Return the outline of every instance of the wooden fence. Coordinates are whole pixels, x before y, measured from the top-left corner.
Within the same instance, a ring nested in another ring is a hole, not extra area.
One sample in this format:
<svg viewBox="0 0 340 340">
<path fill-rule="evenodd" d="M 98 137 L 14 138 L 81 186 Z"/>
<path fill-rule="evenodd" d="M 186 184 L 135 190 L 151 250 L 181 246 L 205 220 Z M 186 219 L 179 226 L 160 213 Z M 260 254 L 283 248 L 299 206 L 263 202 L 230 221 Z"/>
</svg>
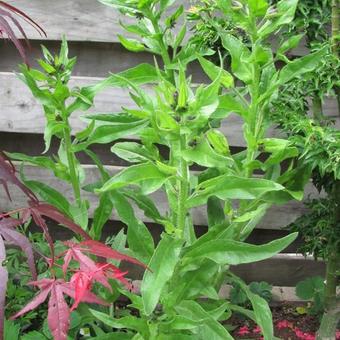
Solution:
<svg viewBox="0 0 340 340">
<path fill-rule="evenodd" d="M 71 83 L 78 86 L 91 84 L 106 76 L 110 72 L 117 72 L 144 62 L 153 63 L 152 56 L 146 53 L 132 53 L 125 50 L 118 43 L 117 34 L 123 33 L 118 21 L 123 17 L 111 8 L 106 7 L 94 0 L 9 0 L 8 2 L 26 12 L 46 30 L 48 38 L 44 40 L 31 28 L 27 26 L 27 34 L 32 43 L 31 58 L 38 58 L 40 54 L 40 43 L 57 52 L 62 35 L 67 36 L 71 55 L 77 55 L 78 61 Z M 43 133 L 45 121 L 41 107 L 14 73 L 20 60 L 17 52 L 10 43 L 0 41 L 0 58 L 0 149 L 13 152 L 22 152 L 32 155 L 39 155 L 43 149 Z M 247 281 L 266 280 L 274 284 L 293 285 L 304 277 L 324 273 L 324 264 L 290 255 L 281 254 L 273 259 L 234 268 Z M 306 211 L 302 202 L 291 202 L 270 209 L 249 241 L 256 243 L 262 243 L 284 235 L 288 231 L 280 230 Z M 133 105 L 126 90 L 118 89 L 111 89 L 97 95 L 95 102 L 94 112 L 118 112 L 122 106 L 128 107 Z M 231 115 L 222 127 L 222 131 L 228 138 L 233 150 L 239 150 L 245 146 L 242 131 L 242 120 L 236 115 Z M 62 191 L 67 198 L 71 197 L 71 188 L 58 181 L 50 172 L 26 165 L 24 171 L 27 178 L 40 180 Z M 97 146 L 93 148 L 107 166 L 111 173 L 119 172 L 126 164 L 110 153 L 108 146 Z M 13 203 L 8 201 L 3 191 L 0 192 L 0 210 L 5 211 L 26 203 L 21 194 L 13 188 Z M 203 232 L 207 223 L 205 209 L 194 209 L 193 217 L 199 232 Z M 98 176 L 95 166 L 83 154 L 80 159 L 84 165 L 88 181 L 93 182 Z M 325 114 L 330 117 L 335 116 L 336 101 L 328 98 L 324 104 Z M 111 222 L 106 226 L 105 234 L 112 234 L 122 227 L 114 214 Z M 160 227 L 149 222 L 141 212 L 137 210 L 137 215 L 147 223 L 155 237 L 159 237 Z M 165 197 L 161 192 L 155 192 L 154 197 L 161 211 L 166 209 Z M 198 82 L 207 79 L 195 65 L 190 68 L 194 80 Z M 76 132 L 85 126 L 79 118 L 81 111 L 70 120 Z M 296 55 L 302 55 L 307 52 L 302 45 L 292 51 Z M 306 189 L 306 196 L 318 194 L 310 184 Z M 299 240 L 284 252 L 294 253 Z M 95 203 L 97 199 L 94 195 L 88 195 L 89 202 Z M 277 136 L 277 131 L 271 129 L 269 136 Z M 56 236 L 65 237 L 65 233 L 55 232 Z M 52 144 L 52 151 L 56 148 Z"/>
</svg>

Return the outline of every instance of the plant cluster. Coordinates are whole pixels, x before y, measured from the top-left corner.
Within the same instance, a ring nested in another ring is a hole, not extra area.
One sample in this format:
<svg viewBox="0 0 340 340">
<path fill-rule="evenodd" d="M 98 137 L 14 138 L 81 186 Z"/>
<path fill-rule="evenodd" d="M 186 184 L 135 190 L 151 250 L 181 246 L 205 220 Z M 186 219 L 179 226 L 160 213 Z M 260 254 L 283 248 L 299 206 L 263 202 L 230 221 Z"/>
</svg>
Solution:
<svg viewBox="0 0 340 340">
<path fill-rule="evenodd" d="M 324 296 L 325 286 L 324 279 L 319 276 L 315 276 L 317 277 L 312 277 L 299 282 L 296 287 L 296 292 L 297 296 L 303 300 L 312 300 L 313 304 L 307 311 L 311 314 L 317 314 L 321 315 L 324 310 Z"/>
<path fill-rule="evenodd" d="M 14 319 L 34 309 L 46 300 L 47 296 L 50 294 L 47 317 L 50 330 L 55 339 L 65 339 L 69 328 L 71 311 L 77 308 L 80 302 L 108 304 L 91 292 L 93 283 L 97 282 L 107 288 L 112 289 L 108 279 L 115 279 L 120 281 L 131 290 L 131 285 L 124 277 L 125 273 L 120 271 L 118 267 L 109 262 L 96 262 L 84 253 L 94 255 L 104 259 L 125 260 L 143 266 L 140 262 L 128 256 L 122 254 L 99 242 L 92 240 L 84 230 L 50 204 L 40 202 L 32 191 L 28 188 L 17 178 L 12 164 L 4 155 L 0 155 L 0 180 L 9 196 L 8 183 L 14 184 L 28 197 L 28 207 L 19 209 L 0 215 L 0 234 L 1 262 L 5 261 L 6 257 L 4 241 L 21 248 L 27 257 L 27 261 L 33 280 L 29 284 L 42 290 L 30 303 L 10 318 Z M 31 218 L 42 229 L 50 250 L 50 257 L 42 255 L 49 267 L 48 275 L 38 279 L 32 245 L 27 237 L 15 230 L 16 227 L 26 223 Z M 45 218 L 49 218 L 73 231 L 77 235 L 86 239 L 81 242 L 65 242 L 66 249 L 56 255 L 54 243 L 48 229 Z M 1 313 L 1 322 L 3 322 L 8 273 L 5 267 L 1 267 L 1 280 L 2 284 L 0 293 Z M 70 309 L 63 296 L 64 295 L 74 298 L 74 303 Z M 16 218 L 10 216 L 20 215 Z"/>
<path fill-rule="evenodd" d="M 46 120 L 45 151 L 49 151 L 52 137 L 59 143 L 58 154 L 33 157 L 15 153 L 0 156 L 0 179 L 6 191 L 8 182 L 18 186 L 28 198 L 28 207 L 3 214 L 0 222 L 2 237 L 7 240 L 8 234 L 31 218 L 43 231 L 51 254 L 40 253 L 48 265 L 45 273 L 36 273 L 32 248 L 28 239 L 21 234 L 19 246 L 25 251 L 34 280 L 31 285 L 41 290 L 29 304 L 12 317 L 18 317 L 40 305 L 49 297 L 47 317 L 50 330 L 56 340 L 65 340 L 70 327 L 72 311 L 76 308 L 82 319 L 82 325 L 90 325 L 90 334 L 111 338 L 146 339 L 233 339 L 223 323 L 236 311 L 257 322 L 265 340 L 275 340 L 268 299 L 271 291 L 265 284 L 249 286 L 230 271 L 230 266 L 264 260 L 285 249 L 296 237 L 296 233 L 260 246 L 244 242 L 270 207 L 294 199 L 302 199 L 304 186 L 311 175 L 296 159 L 300 150 L 288 140 L 265 137 L 270 124 L 270 109 L 286 84 L 318 67 L 327 53 L 326 47 L 304 57 L 290 60 L 282 57 L 296 42 L 288 38 L 279 47 L 280 57 L 286 63 L 280 70 L 269 43 L 270 36 L 293 21 L 298 0 L 282 0 L 272 7 L 266 0 L 224 1 L 204 2 L 205 19 L 227 53 L 228 57 L 197 37 L 189 38 L 185 11 L 182 5 L 173 7 L 175 0 L 99 0 L 136 20 L 121 24 L 127 32 L 136 35 L 135 39 L 119 36 L 120 43 L 131 52 L 147 51 L 158 57 L 153 64 L 141 64 L 111 76 L 96 84 L 83 88 L 72 87 L 69 82 L 76 59 L 69 58 L 66 40 L 62 43 L 60 53 L 54 57 L 44 46 L 39 70 L 22 65 L 20 77 L 43 107 Z M 92 107 L 96 95 L 109 86 L 128 90 L 135 105 L 133 109 L 124 107 L 118 112 L 81 115 L 88 125 L 84 130 L 75 133 L 70 123 L 71 116 Z M 72 187 L 74 199 L 70 202 L 58 190 L 38 181 L 27 179 L 23 168 L 20 181 L 8 157 L 52 172 L 57 179 Z M 245 150 L 232 155 L 222 128 L 231 113 L 237 113 L 242 118 Z M 118 173 L 110 174 L 90 147 L 95 144 L 112 144 L 111 152 L 131 164 Z M 130 255 L 125 255 L 100 242 L 103 228 L 114 211 L 127 228 L 113 239 Z M 131 292 L 131 286 L 118 266 L 121 259 L 145 267 L 139 295 Z M 75 232 L 77 239 L 65 242 L 56 250 L 44 218 L 51 219 Z M 245 307 L 220 298 L 219 291 L 224 283 L 232 284 L 246 295 L 248 302 Z M 208 232 L 197 238 L 192 217 L 193 208 L 206 206 Z M 135 205 L 162 228 L 161 240 L 156 246 L 148 228 L 135 214 Z M 85 152 L 98 168 L 98 179 L 90 184 L 78 156 Z M 198 63 L 211 82 L 199 84 L 193 83 L 187 66 L 194 62 Z M 114 313 L 111 306 L 120 293 L 131 301 L 125 316 Z M 169 204 L 165 213 L 159 211 L 151 195 L 158 190 L 162 190 Z M 89 224 L 89 202 L 84 198 L 83 191 L 96 194 L 99 201 Z M 101 308 L 83 309 L 81 302 L 102 304 Z M 132 136 L 138 137 L 139 141 L 118 141 Z M 170 150 L 168 155 L 162 154 L 160 146 Z M 258 155 L 267 152 L 268 157 L 261 161 Z M 282 161 L 288 162 L 288 168 L 282 168 Z M 125 289 L 111 280 L 121 281 Z M 3 279 L 8 274 L 2 266 Z M 3 288 L 1 297 L 3 304 L 5 297 Z M 59 323 L 53 316 L 59 313 Z M 242 32 L 241 39 L 236 36 L 237 32 Z M 5 260 L 4 249 L 0 259 Z"/>
</svg>

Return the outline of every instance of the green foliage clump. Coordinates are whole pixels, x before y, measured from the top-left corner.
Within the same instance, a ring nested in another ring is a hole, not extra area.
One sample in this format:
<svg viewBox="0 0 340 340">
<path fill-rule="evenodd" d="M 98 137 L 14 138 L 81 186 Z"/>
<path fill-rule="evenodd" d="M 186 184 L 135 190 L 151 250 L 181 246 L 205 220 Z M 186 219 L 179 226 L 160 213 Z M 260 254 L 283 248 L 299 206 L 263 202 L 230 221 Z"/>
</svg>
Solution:
<svg viewBox="0 0 340 340">
<path fill-rule="evenodd" d="M 299 249 L 299 251 L 306 255 L 311 253 L 315 258 L 327 260 L 331 254 L 338 251 L 340 247 L 340 225 L 334 221 L 334 211 L 335 207 L 333 201 L 327 198 L 323 198 L 321 199 L 315 199 L 305 202 L 306 206 L 310 209 L 310 212 L 297 219 L 291 226 L 291 230 L 298 231 L 303 238 L 304 242 Z"/>
<path fill-rule="evenodd" d="M 324 294 L 325 286 L 324 279 L 319 276 L 315 276 L 299 282 L 296 286 L 296 295 L 303 300 L 312 300 L 313 302 L 312 306 L 307 310 L 310 314 L 314 315 L 322 313 L 324 309 Z"/>
</svg>

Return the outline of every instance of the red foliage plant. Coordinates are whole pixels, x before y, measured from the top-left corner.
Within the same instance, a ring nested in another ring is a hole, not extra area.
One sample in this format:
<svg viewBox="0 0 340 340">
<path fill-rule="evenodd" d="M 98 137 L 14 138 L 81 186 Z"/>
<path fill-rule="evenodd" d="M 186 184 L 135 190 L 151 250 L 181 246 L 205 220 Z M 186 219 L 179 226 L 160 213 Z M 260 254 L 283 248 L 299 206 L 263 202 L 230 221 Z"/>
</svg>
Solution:
<svg viewBox="0 0 340 340">
<path fill-rule="evenodd" d="M 3 1 L 0 1 L 0 37 L 5 37 L 12 41 L 15 46 L 24 60 L 27 65 L 27 58 L 24 44 L 17 38 L 15 31 L 16 28 L 25 40 L 27 46 L 29 46 L 29 42 L 26 35 L 24 30 L 19 22 L 16 17 L 20 18 L 24 20 L 28 23 L 42 36 L 46 36 L 46 34 L 42 27 L 38 24 L 25 13 L 19 9 Z"/>
<path fill-rule="evenodd" d="M 119 268 L 108 262 L 96 262 L 87 255 L 97 256 L 102 259 L 111 259 L 127 261 L 147 268 L 144 264 L 133 258 L 118 252 L 98 241 L 94 241 L 83 229 L 51 205 L 39 201 L 35 194 L 16 177 L 15 168 L 5 154 L 0 152 L 0 182 L 4 187 L 5 191 L 10 199 L 9 183 L 18 187 L 27 196 L 28 207 L 20 209 L 0 215 L 0 264 L 6 259 L 4 241 L 20 247 L 26 255 L 30 270 L 34 281 L 30 282 L 31 285 L 40 289 L 40 293 L 20 311 L 11 318 L 14 319 L 37 307 L 49 297 L 48 308 L 48 325 L 55 340 L 66 340 L 70 321 L 70 312 L 76 308 L 80 302 L 107 304 L 91 291 L 94 281 L 111 290 L 109 279 L 116 279 L 129 289 L 133 288 L 125 276 L 128 272 L 122 272 Z M 29 220 L 29 216 L 42 230 L 51 250 L 51 257 L 46 259 L 49 265 L 51 277 L 38 280 L 35 265 L 32 246 L 28 238 L 14 229 Z M 45 219 L 46 217 L 71 230 L 85 240 L 77 243 L 70 241 L 64 242 L 67 250 L 58 255 L 54 255 L 54 243 L 47 226 Z M 8 276 L 6 268 L 0 265 L 0 340 L 3 340 L 3 331 L 4 309 Z M 55 261 L 63 257 L 62 267 L 64 278 L 57 278 L 53 267 L 58 265 Z M 65 300 L 64 295 L 71 297 L 74 301 L 70 308 Z M 67 272 L 73 273 L 68 281 Z M 17 214 L 21 217 L 13 218 L 13 214 Z M 76 264 L 70 268 L 71 260 Z"/>
</svg>

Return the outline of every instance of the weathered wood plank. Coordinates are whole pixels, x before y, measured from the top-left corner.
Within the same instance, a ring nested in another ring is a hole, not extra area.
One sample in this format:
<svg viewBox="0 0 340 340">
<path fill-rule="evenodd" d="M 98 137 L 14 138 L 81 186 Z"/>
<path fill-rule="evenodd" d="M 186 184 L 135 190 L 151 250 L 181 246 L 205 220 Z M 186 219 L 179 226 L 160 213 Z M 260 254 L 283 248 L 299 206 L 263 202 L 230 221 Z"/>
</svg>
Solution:
<svg viewBox="0 0 340 340">
<path fill-rule="evenodd" d="M 292 201 L 284 205 L 271 207 L 259 225 L 259 228 L 268 229 L 279 229 L 294 221 L 298 217 L 307 211 L 302 202 L 296 202 Z M 24 173 L 27 178 L 40 181 L 55 188 L 64 195 L 67 199 L 72 200 L 73 198 L 72 187 L 59 180 L 50 172 L 33 166 L 25 166 Z M 27 205 L 26 204 L 26 199 L 18 189 L 11 187 L 13 202 L 9 201 L 4 191 L 0 190 L 0 211 L 7 211 Z M 207 225 L 207 220 L 205 207 L 197 207 L 192 210 L 193 221 L 195 225 Z M 98 171 L 94 165 L 83 165 L 86 176 L 86 180 L 85 184 L 96 182 L 99 178 Z M 152 195 L 160 212 L 164 214 L 168 208 L 166 198 L 164 192 L 158 191 Z M 92 194 L 84 192 L 82 196 L 90 201 L 90 215 L 91 217 L 98 202 L 98 197 Z M 304 194 L 309 195 L 318 195 L 313 186 L 308 185 Z M 108 166 L 107 168 L 112 175 L 124 168 L 120 167 Z M 136 215 L 141 219 L 150 223 L 150 219 L 146 218 L 140 210 L 136 208 Z M 114 220 L 120 220 L 114 213 L 111 218 Z"/>
<path fill-rule="evenodd" d="M 231 271 L 243 279 L 247 283 L 265 281 L 274 286 L 280 286 L 293 287 L 300 281 L 313 276 L 325 276 L 325 263 L 321 261 L 316 261 L 312 259 L 306 259 L 301 256 L 293 254 L 279 254 L 267 260 L 235 266 L 231 266 Z M 142 276 L 142 271 L 134 266 L 128 264 L 124 264 L 126 270 L 128 270 L 130 278 L 139 280 Z M 220 292 L 222 296 L 226 297 L 227 290 L 223 287 L 222 291 Z M 274 289 L 273 294 L 278 293 L 278 291 Z"/>
<path fill-rule="evenodd" d="M 305 259 L 302 255 L 288 254 L 279 254 L 270 259 L 253 263 L 236 266 L 231 268 L 233 272 L 244 279 L 248 283 L 255 281 L 266 281 L 272 285 L 281 286 L 294 286 L 300 281 L 310 277 L 319 275 L 323 277 L 325 276 L 325 263 L 321 261 L 316 261 L 311 258 Z"/>
<path fill-rule="evenodd" d="M 119 21 L 123 19 L 124 22 L 134 22 L 136 19 L 124 17 L 117 11 L 109 7 L 105 6 L 94 0 L 72 0 L 74 1 L 62 0 L 57 1 L 51 0 L 32 0 L 28 2 L 25 0 L 8 0 L 9 3 L 14 5 L 27 13 L 45 29 L 49 40 L 60 40 L 64 34 L 69 41 L 118 42 L 117 34 L 129 35 L 120 26 Z M 29 38 L 41 40 L 41 36 L 26 24 L 25 29 Z M 301 47 L 296 48 L 293 52 L 296 55 L 304 55 L 307 51 L 302 42 Z M 190 0 L 181 0 L 176 3 L 183 3 L 186 8 L 190 7 Z M 277 44 L 277 40 L 274 36 L 273 41 L 273 45 Z"/>
<path fill-rule="evenodd" d="M 45 118 L 41 106 L 32 96 L 26 85 L 21 82 L 13 73 L 5 72 L 0 72 L 0 96 L 1 100 L 0 111 L 0 131 L 10 132 L 31 133 L 43 133 L 45 125 Z M 95 106 L 89 112 L 119 112 L 122 106 L 127 107 L 135 107 L 126 89 L 110 88 L 98 94 L 95 99 Z M 242 129 L 242 120 L 238 115 L 232 114 L 224 120 L 222 125 L 221 130 L 228 138 L 229 144 L 235 146 L 245 146 Z M 88 77 L 73 77 L 71 81 L 71 86 L 84 86 L 92 84 L 101 79 L 100 78 Z M 82 129 L 86 126 L 85 122 L 78 118 L 84 113 L 78 112 L 71 116 L 70 121 L 72 126 L 76 132 Z M 336 101 L 331 99 L 327 99 L 324 106 L 326 115 L 333 116 L 336 111 Z M 273 136 L 279 136 L 278 131 L 271 129 L 268 133 L 268 137 Z M 340 122 L 338 118 L 338 126 L 340 126 Z"/>
<path fill-rule="evenodd" d="M 132 53 L 127 50 L 118 43 L 86 42 L 70 41 L 68 44 L 70 57 L 77 56 L 77 62 L 73 71 L 73 76 L 94 77 L 106 77 L 109 72 L 116 73 L 135 66 L 141 63 L 149 63 L 154 64 L 154 56 L 148 52 Z M 6 72 L 19 71 L 18 65 L 22 63 L 22 59 L 13 45 L 0 39 L 0 72 Z M 31 43 L 31 48 L 27 51 L 32 67 L 38 67 L 36 60 L 42 58 L 41 47 L 41 43 L 50 50 L 52 54 L 58 54 L 60 47 L 60 41 L 35 41 L 34 39 Z M 193 62 L 189 64 L 188 72 L 192 77 L 194 82 L 206 82 L 208 78 L 206 77 L 198 63 Z M 160 58 L 157 58 L 157 62 L 162 65 Z"/>
</svg>

